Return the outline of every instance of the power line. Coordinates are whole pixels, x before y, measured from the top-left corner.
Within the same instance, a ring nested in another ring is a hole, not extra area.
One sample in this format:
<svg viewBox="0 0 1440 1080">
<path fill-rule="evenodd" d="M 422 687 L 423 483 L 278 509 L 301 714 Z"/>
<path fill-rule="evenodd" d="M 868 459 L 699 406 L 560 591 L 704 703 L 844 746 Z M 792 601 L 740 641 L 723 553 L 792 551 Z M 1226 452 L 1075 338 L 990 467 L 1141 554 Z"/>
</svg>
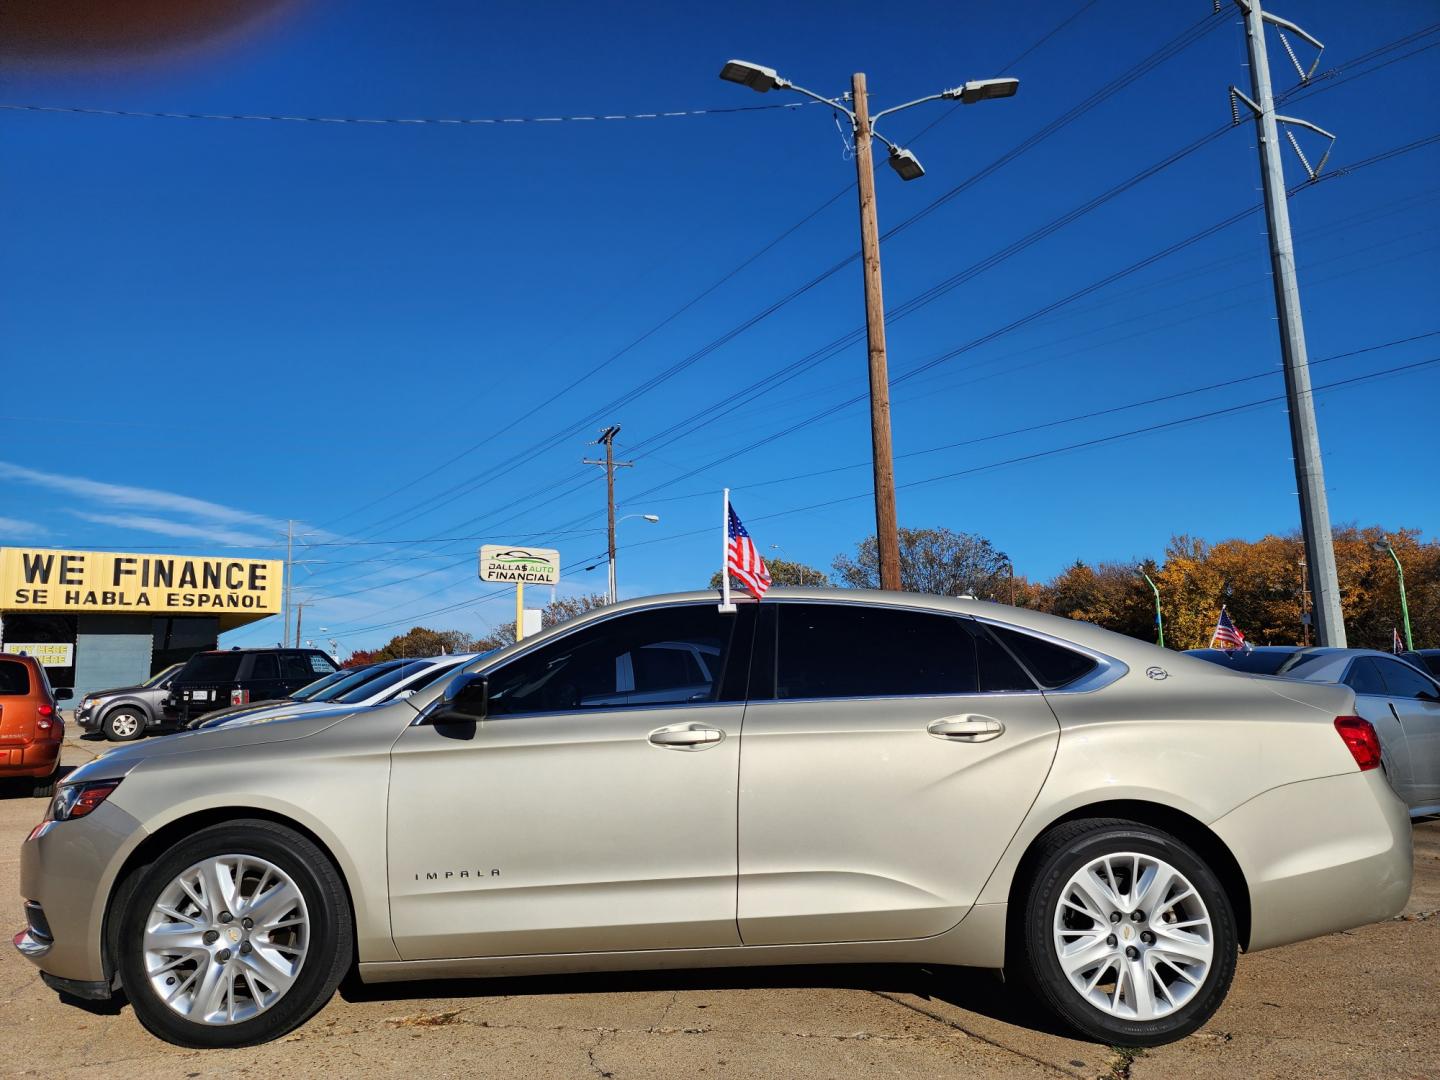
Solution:
<svg viewBox="0 0 1440 1080">
<path fill-rule="evenodd" d="M 556 433 L 469 478 L 371 524 L 369 531 L 429 506 L 442 505 L 477 489 L 513 464 L 548 449 L 573 436 L 574 432 L 622 408 L 701 360 L 856 261 L 859 253 L 853 253 L 702 347 Z M 890 239 L 1020 156 L 1222 25 L 1225 20 L 1211 14 L 1198 21 L 1154 52 L 945 193 L 920 211 L 883 233 L 882 240 Z"/>
<path fill-rule="evenodd" d="M 98 107 L 0 103 L 0 109 L 21 112 L 72 114 L 131 118 L 228 121 L 262 121 L 296 123 L 369 126 L 487 126 L 573 122 L 665 119 L 711 115 L 794 109 L 816 103 L 802 101 L 748 106 L 734 106 L 638 113 L 483 118 L 473 117 L 442 118 L 438 117 L 356 117 L 242 113 L 238 114 L 133 110 Z"/>
</svg>

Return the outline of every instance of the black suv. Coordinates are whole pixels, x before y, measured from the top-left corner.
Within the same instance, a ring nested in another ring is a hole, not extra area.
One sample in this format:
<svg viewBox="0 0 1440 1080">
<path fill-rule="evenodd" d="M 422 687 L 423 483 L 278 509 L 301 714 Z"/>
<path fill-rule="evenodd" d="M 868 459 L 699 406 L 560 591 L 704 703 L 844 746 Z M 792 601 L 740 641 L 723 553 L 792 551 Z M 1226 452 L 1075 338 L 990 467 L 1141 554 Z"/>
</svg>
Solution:
<svg viewBox="0 0 1440 1080">
<path fill-rule="evenodd" d="M 201 652 L 193 656 L 173 678 L 164 705 L 165 725 L 185 727 L 193 717 L 229 706 L 262 700 L 283 698 L 320 677 L 338 670 L 336 663 L 321 650 L 268 648 Z"/>
</svg>

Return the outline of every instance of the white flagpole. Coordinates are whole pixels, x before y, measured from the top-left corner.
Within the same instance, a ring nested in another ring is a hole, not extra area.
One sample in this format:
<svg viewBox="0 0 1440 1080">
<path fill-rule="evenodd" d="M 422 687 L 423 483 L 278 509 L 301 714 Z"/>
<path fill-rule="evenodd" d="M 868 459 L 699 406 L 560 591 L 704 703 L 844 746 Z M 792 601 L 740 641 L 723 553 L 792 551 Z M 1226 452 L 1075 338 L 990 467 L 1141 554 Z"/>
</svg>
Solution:
<svg viewBox="0 0 1440 1080">
<path fill-rule="evenodd" d="M 721 569 L 722 601 L 718 608 L 721 613 L 733 613 L 738 611 L 731 598 L 730 577 L 728 569 L 729 553 L 729 488 L 724 488 L 723 493 L 722 529 L 722 550 Z"/>
</svg>

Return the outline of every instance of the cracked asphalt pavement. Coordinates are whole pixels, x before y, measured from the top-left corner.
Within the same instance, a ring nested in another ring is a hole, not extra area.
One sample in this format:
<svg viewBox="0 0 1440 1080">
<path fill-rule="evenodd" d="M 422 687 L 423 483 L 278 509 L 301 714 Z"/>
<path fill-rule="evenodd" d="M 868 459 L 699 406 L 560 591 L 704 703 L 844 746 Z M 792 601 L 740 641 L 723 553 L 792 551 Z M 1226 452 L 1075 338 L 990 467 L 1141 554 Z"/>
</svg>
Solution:
<svg viewBox="0 0 1440 1080">
<path fill-rule="evenodd" d="M 313 1020 L 279 1042 L 240 1051 L 186 1051 L 161 1042 L 140 1028 L 127 1005 L 95 1012 L 59 1002 L 28 962 L 7 947 L 0 958 L 0 1072 L 19 1076 L 200 1077 L 241 1074 L 316 1077 L 344 1071 L 366 1076 L 566 1078 L 773 1077 L 1058 1077 L 1151 1080 L 1193 1077 L 1382 1078 L 1408 1080 L 1440 1077 L 1440 821 L 1415 828 L 1417 882 L 1405 915 L 1388 922 L 1241 958 L 1230 998 L 1205 1029 L 1177 1044 L 1137 1053 L 1073 1039 L 989 972 L 913 968 L 802 967 L 761 970 L 578 976 L 345 987 Z M 18 844 L 43 811 L 41 799 L 0 797 L 0 890 L 16 930 L 23 924 L 18 891 Z M 78 765 L 106 744 L 71 740 L 64 761 Z"/>
</svg>

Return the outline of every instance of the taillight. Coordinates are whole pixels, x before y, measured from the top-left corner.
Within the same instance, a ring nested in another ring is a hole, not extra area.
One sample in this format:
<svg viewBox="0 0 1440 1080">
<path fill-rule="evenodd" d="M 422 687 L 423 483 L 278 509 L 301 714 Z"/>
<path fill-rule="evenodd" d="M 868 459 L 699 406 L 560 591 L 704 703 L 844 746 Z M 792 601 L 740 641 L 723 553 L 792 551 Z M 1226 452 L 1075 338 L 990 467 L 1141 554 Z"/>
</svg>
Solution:
<svg viewBox="0 0 1440 1080">
<path fill-rule="evenodd" d="M 1377 734 L 1370 722 L 1359 716 L 1340 716 L 1335 719 L 1334 726 L 1354 758 L 1361 771 L 1367 771 L 1381 765 L 1381 745 Z"/>
<path fill-rule="evenodd" d="M 55 711 L 53 706 L 45 703 L 42 703 L 36 706 L 37 715 L 43 718 L 48 719 L 54 716 Z"/>
</svg>

